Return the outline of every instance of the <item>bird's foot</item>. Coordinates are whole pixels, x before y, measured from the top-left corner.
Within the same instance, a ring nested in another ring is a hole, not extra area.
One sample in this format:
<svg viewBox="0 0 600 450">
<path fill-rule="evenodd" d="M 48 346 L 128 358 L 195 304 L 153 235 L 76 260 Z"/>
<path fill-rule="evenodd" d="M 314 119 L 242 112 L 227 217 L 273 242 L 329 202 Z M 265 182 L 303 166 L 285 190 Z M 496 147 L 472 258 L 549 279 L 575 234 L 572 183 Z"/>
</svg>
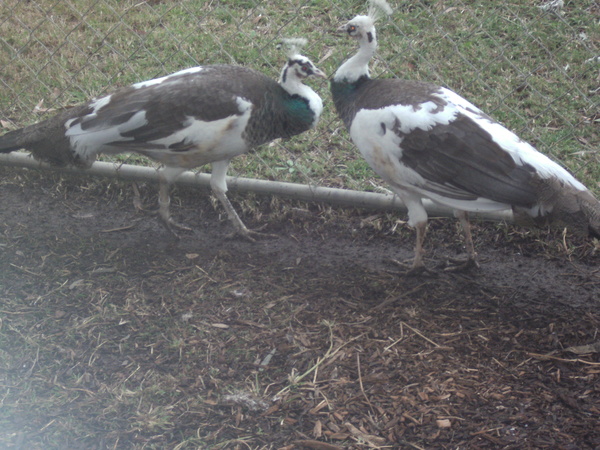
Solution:
<svg viewBox="0 0 600 450">
<path fill-rule="evenodd" d="M 255 230 L 249 229 L 243 225 L 240 227 L 236 227 L 236 231 L 233 232 L 226 236 L 230 239 L 240 237 L 241 237 L 251 242 L 255 242 L 259 239 L 269 239 L 278 238 L 278 236 L 274 234 L 267 233 L 263 233 L 260 231 L 266 227 L 266 224 Z"/>
<path fill-rule="evenodd" d="M 460 272 L 467 272 L 473 270 L 479 269 L 480 266 L 476 259 L 472 257 L 468 257 L 464 259 L 458 258 L 451 258 L 447 261 L 443 270 L 445 272 L 457 273 Z"/>
<path fill-rule="evenodd" d="M 388 261 L 401 269 L 399 272 L 394 273 L 405 276 L 417 277 L 424 276 L 430 276 L 434 277 L 438 275 L 437 273 L 429 269 L 423 264 L 418 264 L 402 262 L 395 259 L 390 258 Z"/>
<path fill-rule="evenodd" d="M 189 232 L 193 231 L 193 229 L 184 224 L 178 223 L 170 216 L 166 219 L 159 213 L 160 221 L 170 233 L 174 238 L 179 240 L 181 238 L 177 230 L 180 230 L 184 231 Z"/>
<path fill-rule="evenodd" d="M 137 182 L 133 181 L 132 183 L 132 187 L 134 195 L 133 202 L 134 208 L 139 211 L 146 212 L 154 212 L 154 211 L 143 205 L 139 188 Z"/>
</svg>

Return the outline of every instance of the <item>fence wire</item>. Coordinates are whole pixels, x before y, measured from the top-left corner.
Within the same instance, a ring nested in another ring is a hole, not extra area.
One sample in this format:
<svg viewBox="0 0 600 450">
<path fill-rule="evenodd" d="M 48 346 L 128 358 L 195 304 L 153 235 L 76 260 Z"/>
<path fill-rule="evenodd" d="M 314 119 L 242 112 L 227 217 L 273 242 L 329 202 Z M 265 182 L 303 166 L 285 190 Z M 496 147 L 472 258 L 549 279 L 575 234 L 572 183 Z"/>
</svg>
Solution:
<svg viewBox="0 0 600 450">
<path fill-rule="evenodd" d="M 0 132 L 40 120 L 59 109 L 71 106 L 131 83 L 160 76 L 191 66 L 220 63 L 247 65 L 277 79 L 285 58 L 276 45 L 282 38 L 303 36 L 310 40 L 304 53 L 330 75 L 355 49 L 355 45 L 335 30 L 352 16 L 366 11 L 365 1 L 285 0 L 171 0 L 0 0 Z M 380 49 L 372 64 L 372 75 L 431 81 L 450 87 L 511 128 L 543 152 L 564 161 L 580 179 L 599 180 L 600 71 L 599 30 L 600 5 L 593 1 L 544 2 L 391 0 L 394 15 L 378 24 Z M 327 82 L 309 82 L 324 99 L 325 110 L 318 128 L 289 140 L 266 145 L 254 153 L 233 160 L 230 175 L 363 190 L 379 190 L 381 185 L 350 142 L 333 109 Z M 118 161 L 148 165 L 147 159 L 123 155 Z M 598 183 L 591 188 L 600 191 Z"/>
</svg>

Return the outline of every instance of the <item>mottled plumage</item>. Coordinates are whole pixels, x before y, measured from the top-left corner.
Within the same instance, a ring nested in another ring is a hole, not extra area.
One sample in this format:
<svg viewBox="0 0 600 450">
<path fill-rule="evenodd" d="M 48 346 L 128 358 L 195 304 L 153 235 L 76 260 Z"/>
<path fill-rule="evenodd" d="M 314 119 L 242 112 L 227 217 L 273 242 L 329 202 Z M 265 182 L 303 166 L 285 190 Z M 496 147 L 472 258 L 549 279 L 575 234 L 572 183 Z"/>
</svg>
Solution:
<svg viewBox="0 0 600 450">
<path fill-rule="evenodd" d="M 262 74 L 249 68 L 229 65 L 216 65 L 190 68 L 167 76 L 134 84 L 80 106 L 70 109 L 42 122 L 0 136 L 0 152 L 6 153 L 23 148 L 30 151 L 36 158 L 58 165 L 72 165 L 88 168 L 100 153 L 111 154 L 133 152 L 141 154 L 160 162 L 165 166 L 160 173 L 159 213 L 167 225 L 177 225 L 171 218 L 169 208 L 169 184 L 186 169 L 212 163 L 211 188 L 226 209 L 237 231 L 247 236 L 251 233 L 240 220 L 227 198 L 225 176 L 230 159 L 276 138 L 287 138 L 301 133 L 315 126 L 322 110 L 322 102 L 317 94 L 302 81 L 309 76 L 326 77 L 310 60 L 298 54 L 291 54 L 278 83 Z"/>
<path fill-rule="evenodd" d="M 423 269 L 423 243 L 428 215 L 421 202 L 425 197 L 454 209 L 464 228 L 469 264 L 475 263 L 475 253 L 470 235 L 467 212 L 512 209 L 518 219 L 532 221 L 538 224 L 563 224 L 577 232 L 600 236 L 600 205 L 588 189 L 564 169 L 485 114 L 471 103 L 448 89 L 428 83 L 395 79 L 370 79 L 368 65 L 377 45 L 374 21 L 371 16 L 357 16 L 340 29 L 359 42 L 359 51 L 338 69 L 331 83 L 331 90 L 336 108 L 360 152 L 374 170 L 384 179 L 408 207 L 409 224 L 417 229 L 417 238 L 413 270 Z"/>
</svg>

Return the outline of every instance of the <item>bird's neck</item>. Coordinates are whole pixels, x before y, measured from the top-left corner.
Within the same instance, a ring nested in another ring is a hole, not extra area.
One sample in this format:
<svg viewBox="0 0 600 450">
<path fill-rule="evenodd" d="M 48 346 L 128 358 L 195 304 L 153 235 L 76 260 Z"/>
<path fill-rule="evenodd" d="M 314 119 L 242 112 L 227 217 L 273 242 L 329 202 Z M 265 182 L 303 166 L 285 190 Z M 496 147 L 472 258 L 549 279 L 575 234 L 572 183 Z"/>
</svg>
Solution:
<svg viewBox="0 0 600 450">
<path fill-rule="evenodd" d="M 354 83 L 362 77 L 369 77 L 369 63 L 375 52 L 377 47 L 374 31 L 373 32 L 370 40 L 364 37 L 359 41 L 359 48 L 358 52 L 339 67 L 334 76 L 333 80 L 337 83 Z"/>
<path fill-rule="evenodd" d="M 313 89 L 301 82 L 298 78 L 293 77 L 287 76 L 288 77 L 281 77 L 279 82 L 283 89 L 289 94 L 291 98 L 299 98 L 305 101 L 308 109 L 312 112 L 311 116 L 313 120 L 311 127 L 315 125 L 323 109 L 323 105 L 322 100 Z M 298 105 L 295 109 L 302 106 L 302 103 L 298 103 Z M 290 104 L 294 104 L 297 102 L 293 102 Z"/>
</svg>

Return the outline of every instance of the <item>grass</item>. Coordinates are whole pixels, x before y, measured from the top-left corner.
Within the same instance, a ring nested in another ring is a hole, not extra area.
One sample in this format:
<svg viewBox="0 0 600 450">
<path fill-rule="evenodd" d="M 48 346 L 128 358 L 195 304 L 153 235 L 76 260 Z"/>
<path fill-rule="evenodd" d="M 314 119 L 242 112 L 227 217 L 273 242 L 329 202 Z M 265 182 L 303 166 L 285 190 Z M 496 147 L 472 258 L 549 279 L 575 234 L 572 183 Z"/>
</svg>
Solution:
<svg viewBox="0 0 600 450">
<path fill-rule="evenodd" d="M 310 39 L 306 51 L 329 75 L 354 49 L 354 44 L 333 32 L 338 25 L 366 8 L 362 1 L 325 2 L 321 0 L 274 0 L 267 3 L 249 0 L 234 7 L 224 2 L 175 1 L 119 2 L 113 0 L 72 2 L 7 0 L 0 5 L 1 66 L 11 68 L 4 71 L 0 96 L 0 118 L 20 126 L 41 119 L 33 108 L 43 100 L 42 108 L 61 108 L 136 81 L 161 75 L 196 64 L 225 63 L 246 64 L 277 78 L 283 57 L 275 45 L 282 36 L 304 36 Z M 541 151 L 561 161 L 595 191 L 599 192 L 597 110 L 598 64 L 589 61 L 598 54 L 598 9 L 593 1 L 568 2 L 560 13 L 544 12 L 533 3 L 493 1 L 455 1 L 452 6 L 422 1 L 396 4 L 393 16 L 379 25 L 380 50 L 371 68 L 377 76 L 396 76 L 437 82 L 456 90 L 535 145 Z M 370 170 L 365 170 L 341 123 L 335 117 L 326 82 L 312 83 L 324 99 L 326 108 L 319 128 L 279 145 L 261 148 L 256 155 L 233 160 L 232 175 L 365 189 L 379 183 Z M 143 158 L 133 158 L 132 163 L 144 162 Z"/>
</svg>

